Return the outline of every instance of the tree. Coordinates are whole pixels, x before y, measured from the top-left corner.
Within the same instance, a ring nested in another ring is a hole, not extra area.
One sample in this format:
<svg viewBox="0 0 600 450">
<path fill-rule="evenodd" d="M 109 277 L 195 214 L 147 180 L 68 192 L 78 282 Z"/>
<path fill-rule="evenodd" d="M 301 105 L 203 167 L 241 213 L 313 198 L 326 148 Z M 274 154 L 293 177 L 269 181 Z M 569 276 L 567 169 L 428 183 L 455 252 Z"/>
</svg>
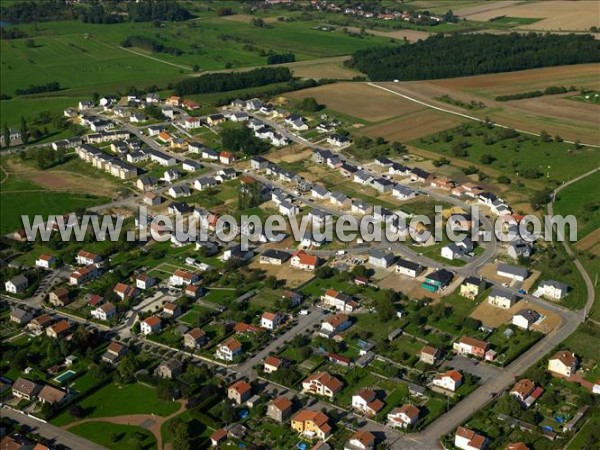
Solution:
<svg viewBox="0 0 600 450">
<path fill-rule="evenodd" d="M 10 146 L 10 130 L 5 122 L 3 126 L 3 134 L 5 148 Z"/>
<path fill-rule="evenodd" d="M 228 402 L 225 402 L 225 403 L 222 410 L 222 420 L 228 424 L 235 422 L 236 418 L 236 411 L 234 407 Z"/>
<path fill-rule="evenodd" d="M 22 115 L 21 117 L 21 126 L 20 130 L 22 143 L 26 145 L 27 145 L 29 140 L 28 129 L 26 120 Z"/>
<path fill-rule="evenodd" d="M 500 175 L 499 177 L 498 175 L 497 181 L 502 184 L 509 184 L 511 183 L 511 179 L 508 177 L 504 175 Z"/>
<path fill-rule="evenodd" d="M 94 104 L 98 104 L 100 98 L 100 94 L 98 92 L 94 92 L 92 95 L 92 97 Z"/>
<path fill-rule="evenodd" d="M 497 159 L 494 155 L 488 154 L 482 154 L 480 158 L 481 163 L 488 165 L 492 164 Z"/>
<path fill-rule="evenodd" d="M 307 97 L 298 102 L 297 107 L 299 109 L 306 112 L 316 112 L 324 109 L 325 105 L 319 104 L 314 97 Z"/>
<path fill-rule="evenodd" d="M 542 130 L 540 133 L 540 140 L 545 143 L 552 142 L 552 137 L 546 130 Z"/>
<path fill-rule="evenodd" d="M 189 425 L 185 422 L 179 418 L 175 418 L 168 422 L 168 429 L 171 443 L 173 450 L 187 450 L 191 449 L 191 446 L 189 440 L 190 435 L 189 430 Z"/>
<path fill-rule="evenodd" d="M 315 274 L 317 278 L 324 279 L 330 278 L 334 276 L 336 272 L 336 270 L 329 266 L 322 266 L 318 268 L 317 269 L 315 273 Z"/>
<path fill-rule="evenodd" d="M 376 303 L 376 311 L 379 317 L 382 322 L 387 322 L 393 318 L 396 312 L 391 297 L 386 295 L 381 297 Z"/>
<path fill-rule="evenodd" d="M 392 151 L 398 154 L 403 154 L 408 152 L 407 146 L 398 141 L 394 141 L 391 145 L 391 147 Z"/>
<path fill-rule="evenodd" d="M 199 72 L 200 68 L 201 67 L 197 64 L 194 64 L 192 68 L 193 72 Z"/>
</svg>

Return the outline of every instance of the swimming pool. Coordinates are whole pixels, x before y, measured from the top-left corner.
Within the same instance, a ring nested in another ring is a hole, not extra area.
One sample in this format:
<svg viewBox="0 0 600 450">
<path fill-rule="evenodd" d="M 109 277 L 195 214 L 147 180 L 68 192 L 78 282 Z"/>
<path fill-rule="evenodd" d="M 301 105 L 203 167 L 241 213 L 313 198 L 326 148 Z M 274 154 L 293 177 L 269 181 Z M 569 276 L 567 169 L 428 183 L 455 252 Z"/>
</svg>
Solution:
<svg viewBox="0 0 600 450">
<path fill-rule="evenodd" d="M 75 371 L 69 369 L 55 377 L 54 380 L 55 381 L 61 384 L 70 379 L 77 374 L 76 373 Z"/>
</svg>

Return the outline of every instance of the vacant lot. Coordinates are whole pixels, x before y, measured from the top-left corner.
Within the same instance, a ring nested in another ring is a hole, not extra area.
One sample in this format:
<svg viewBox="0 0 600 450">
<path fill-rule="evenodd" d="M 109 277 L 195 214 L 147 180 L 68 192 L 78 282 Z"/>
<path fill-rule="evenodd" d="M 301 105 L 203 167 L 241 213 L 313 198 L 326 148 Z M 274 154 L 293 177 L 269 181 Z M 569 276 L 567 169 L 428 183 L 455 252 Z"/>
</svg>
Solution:
<svg viewBox="0 0 600 450">
<path fill-rule="evenodd" d="M 399 117 L 361 129 L 360 133 L 374 138 L 379 137 L 383 137 L 387 140 L 392 141 L 401 141 L 403 142 L 425 136 L 433 132 L 438 132 L 461 124 L 461 119 L 456 116 L 426 108 L 415 112 L 405 114 Z"/>
<path fill-rule="evenodd" d="M 256 259 L 248 266 L 251 268 L 264 270 L 268 276 L 274 276 L 279 280 L 284 280 L 286 284 L 289 288 L 294 288 L 300 286 L 315 276 L 312 272 L 295 269 L 290 266 L 289 262 L 279 266 L 274 265 L 262 264 Z"/>
<path fill-rule="evenodd" d="M 600 201 L 599 196 L 600 176 L 600 172 L 597 172 L 567 187 L 559 192 L 555 201 L 555 213 L 561 215 L 567 215 L 572 214 L 577 218 L 578 234 L 578 238 L 584 250 L 591 247 L 598 242 L 598 238 L 589 240 L 584 244 L 581 240 L 590 233 L 600 228 Z M 598 237 L 598 231 L 594 234 Z"/>
<path fill-rule="evenodd" d="M 576 2 L 555 0 L 550 2 L 546 1 L 528 2 L 509 1 L 487 2 L 474 6 L 468 6 L 454 11 L 458 16 L 477 21 L 488 21 L 493 18 L 503 16 L 518 18 L 538 18 L 542 20 L 532 24 L 519 26 L 523 29 L 551 31 L 588 31 L 591 26 L 600 26 L 600 4 L 594 0 L 581 0 Z"/>
<path fill-rule="evenodd" d="M 424 107 L 389 93 L 374 88 L 362 83 L 337 83 L 291 93 L 287 96 L 294 99 L 309 97 L 315 97 L 319 103 L 325 104 L 330 109 L 371 122 L 377 122 L 401 115 L 414 113 L 423 110 Z"/>
<path fill-rule="evenodd" d="M 156 449 L 156 442 L 152 434 L 148 431 L 140 427 L 134 426 L 122 425 L 105 422 L 88 422 L 69 428 L 69 432 L 76 434 L 105 447 L 115 450 L 128 450 L 134 448 L 140 448 L 146 450 Z"/>
<path fill-rule="evenodd" d="M 546 310 L 538 306 L 530 304 L 524 301 L 519 301 L 511 308 L 507 310 L 498 308 L 488 303 L 486 299 L 474 310 L 470 317 L 481 321 L 486 326 L 496 328 L 511 321 L 514 314 L 518 313 L 521 309 L 531 309 L 537 311 L 544 317 L 543 321 L 532 327 L 537 331 L 548 333 L 553 330 L 556 326 L 560 324 L 560 317 L 556 314 Z"/>
</svg>

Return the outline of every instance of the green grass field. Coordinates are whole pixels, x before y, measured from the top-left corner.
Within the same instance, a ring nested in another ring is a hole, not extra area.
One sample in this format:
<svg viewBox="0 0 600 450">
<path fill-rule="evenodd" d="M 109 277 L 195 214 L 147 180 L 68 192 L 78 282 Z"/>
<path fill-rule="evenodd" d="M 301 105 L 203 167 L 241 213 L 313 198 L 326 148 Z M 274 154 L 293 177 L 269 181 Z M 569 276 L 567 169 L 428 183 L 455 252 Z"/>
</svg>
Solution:
<svg viewBox="0 0 600 450">
<path fill-rule="evenodd" d="M 140 427 L 114 424 L 106 422 L 94 422 L 77 425 L 69 429 L 69 432 L 76 434 L 105 447 L 115 450 L 129 450 L 133 448 L 148 450 L 156 449 L 156 442 L 154 436 L 148 431 Z"/>
<path fill-rule="evenodd" d="M 500 171 L 512 179 L 512 185 L 521 180 L 526 183 L 530 180 L 522 175 L 526 169 L 538 171 L 541 176 L 536 180 L 542 182 L 550 180 L 567 181 L 586 172 L 600 164 L 600 150 L 584 148 L 576 151 L 573 144 L 561 142 L 542 142 L 540 138 L 523 135 L 514 138 L 504 139 L 488 145 L 484 142 L 486 135 L 496 136 L 497 129 L 490 130 L 481 125 L 469 125 L 464 126 L 469 135 L 462 135 L 457 128 L 413 141 L 409 145 L 452 157 L 457 157 L 453 152 L 453 147 L 458 142 L 463 142 L 467 144 L 466 150 L 468 154 L 460 158 L 480 166 L 485 173 L 486 166 Z M 481 160 L 482 156 L 487 154 L 497 158 L 490 164 L 483 164 Z M 445 135 L 452 136 L 450 140 L 446 142 Z"/>
<path fill-rule="evenodd" d="M 1 92 L 13 96 L 16 89 L 56 81 L 60 83 L 62 91 L 4 100 L 0 103 L 3 120 L 10 126 L 18 125 L 21 115 L 30 117 L 44 110 L 59 111 L 81 99 L 88 99 L 94 91 L 102 95 L 115 94 L 131 86 L 142 89 L 155 84 L 164 89 L 169 83 L 193 74 L 192 67 L 198 64 L 200 71 L 259 66 L 266 65 L 266 52 L 294 52 L 297 61 L 350 54 L 359 49 L 387 44 L 390 40 L 376 36 L 354 37 L 340 30 L 326 33 L 317 29 L 320 23 L 316 21 L 275 22 L 264 28 L 253 27 L 249 22 L 218 17 L 212 12 L 194 20 L 179 23 L 167 22 L 159 29 L 151 23 L 126 23 L 106 25 L 86 24 L 76 21 L 37 23 L 37 31 L 26 25 L 20 27 L 34 40 L 35 46 L 27 46 L 27 39 L 2 40 L 0 44 L 2 77 L 0 87 Z M 161 42 L 164 46 L 177 48 L 184 52 L 178 56 L 165 53 L 153 53 L 136 48 L 124 49 L 119 44 L 130 35 L 146 36 Z"/>
<path fill-rule="evenodd" d="M 132 414 L 154 414 L 162 416 L 167 416 L 177 411 L 179 407 L 178 403 L 170 401 L 166 402 L 157 398 L 155 389 L 151 387 L 141 384 L 133 384 L 120 386 L 113 383 L 108 385 L 81 401 L 80 405 L 87 413 L 87 417 L 93 418 L 110 417 Z M 74 420 L 69 412 L 65 412 L 53 419 L 52 423 L 58 426 L 68 424 Z"/>
<path fill-rule="evenodd" d="M 578 236 L 579 240 L 591 232 L 600 227 L 600 202 L 598 199 L 598 186 L 600 186 L 600 172 L 597 172 L 563 189 L 558 195 L 555 202 L 554 210 L 555 214 L 564 215 L 572 214 L 577 218 Z"/>
</svg>

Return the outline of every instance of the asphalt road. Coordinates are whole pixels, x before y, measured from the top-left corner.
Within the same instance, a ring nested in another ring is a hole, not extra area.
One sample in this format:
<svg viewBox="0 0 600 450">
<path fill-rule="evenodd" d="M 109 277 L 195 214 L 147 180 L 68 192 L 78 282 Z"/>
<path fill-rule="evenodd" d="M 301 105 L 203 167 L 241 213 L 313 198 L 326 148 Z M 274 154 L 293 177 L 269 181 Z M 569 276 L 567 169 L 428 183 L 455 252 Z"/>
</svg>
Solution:
<svg viewBox="0 0 600 450">
<path fill-rule="evenodd" d="M 42 422 L 8 408 L 2 408 L 0 411 L 2 417 L 6 417 L 22 424 L 30 426 L 37 433 L 48 439 L 52 440 L 57 444 L 61 444 L 74 450 L 106 450 L 106 448 L 74 434 L 50 424 Z"/>
</svg>

